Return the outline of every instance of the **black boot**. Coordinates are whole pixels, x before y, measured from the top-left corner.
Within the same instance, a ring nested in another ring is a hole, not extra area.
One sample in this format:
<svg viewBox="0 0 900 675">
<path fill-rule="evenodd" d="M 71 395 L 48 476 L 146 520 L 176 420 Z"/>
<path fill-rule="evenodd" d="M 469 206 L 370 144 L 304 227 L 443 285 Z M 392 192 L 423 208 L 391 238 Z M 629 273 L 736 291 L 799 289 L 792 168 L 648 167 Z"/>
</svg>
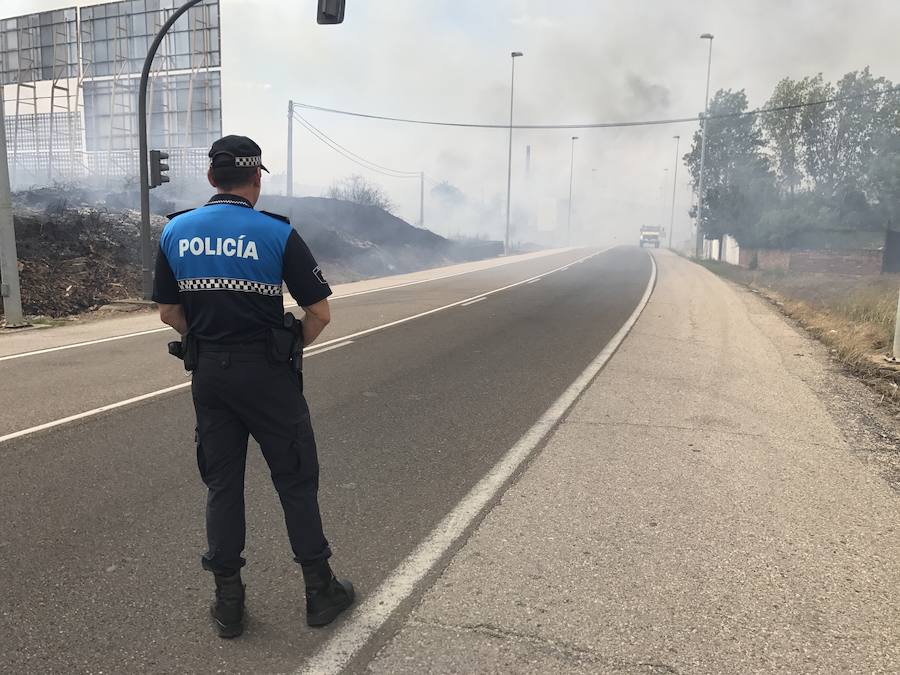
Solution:
<svg viewBox="0 0 900 675">
<path fill-rule="evenodd" d="M 307 622 L 309 626 L 316 627 L 324 626 L 332 622 L 339 614 L 353 603 L 354 597 L 354 591 L 352 583 L 348 581 L 338 580 L 334 575 L 326 559 L 320 562 L 302 565 L 305 584 L 307 611 Z"/>
<path fill-rule="evenodd" d="M 245 587 L 242 582 L 239 571 L 231 575 L 225 575 L 215 574 L 216 589 L 215 594 L 215 602 L 211 608 L 211 613 L 216 625 L 219 637 L 224 638 L 233 638 L 242 634 L 244 626 L 243 620 L 244 616 Z"/>
</svg>

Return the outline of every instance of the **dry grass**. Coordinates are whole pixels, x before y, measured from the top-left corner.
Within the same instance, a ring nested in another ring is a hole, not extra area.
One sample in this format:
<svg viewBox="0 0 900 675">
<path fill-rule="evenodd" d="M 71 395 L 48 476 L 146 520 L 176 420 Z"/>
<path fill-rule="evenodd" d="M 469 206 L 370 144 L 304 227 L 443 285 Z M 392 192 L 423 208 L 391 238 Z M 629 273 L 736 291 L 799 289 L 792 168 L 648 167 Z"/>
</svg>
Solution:
<svg viewBox="0 0 900 675">
<path fill-rule="evenodd" d="M 882 357 L 891 351 L 900 282 L 900 275 L 858 277 L 824 274 L 798 274 L 747 270 L 726 264 L 706 262 L 705 266 L 720 275 L 747 286 L 766 297 L 828 347 L 833 357 L 845 365 L 875 388 L 894 404 L 900 404 L 900 370 L 886 363 Z"/>
</svg>

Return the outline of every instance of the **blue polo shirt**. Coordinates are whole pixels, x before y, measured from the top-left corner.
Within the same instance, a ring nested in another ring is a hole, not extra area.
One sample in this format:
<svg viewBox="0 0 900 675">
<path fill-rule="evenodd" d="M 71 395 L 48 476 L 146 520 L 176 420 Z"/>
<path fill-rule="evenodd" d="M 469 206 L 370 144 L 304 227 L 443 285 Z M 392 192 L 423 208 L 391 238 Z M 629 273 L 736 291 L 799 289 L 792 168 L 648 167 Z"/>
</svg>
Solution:
<svg viewBox="0 0 900 675">
<path fill-rule="evenodd" d="M 155 271 L 153 300 L 159 303 L 183 305 L 190 333 L 201 340 L 221 342 L 245 342 L 263 339 L 268 328 L 282 325 L 284 311 L 282 290 L 285 283 L 294 299 L 304 308 L 331 296 L 331 290 L 308 247 L 286 218 L 253 209 L 249 201 L 236 195 L 217 194 L 203 207 L 171 216 L 161 236 Z"/>
</svg>

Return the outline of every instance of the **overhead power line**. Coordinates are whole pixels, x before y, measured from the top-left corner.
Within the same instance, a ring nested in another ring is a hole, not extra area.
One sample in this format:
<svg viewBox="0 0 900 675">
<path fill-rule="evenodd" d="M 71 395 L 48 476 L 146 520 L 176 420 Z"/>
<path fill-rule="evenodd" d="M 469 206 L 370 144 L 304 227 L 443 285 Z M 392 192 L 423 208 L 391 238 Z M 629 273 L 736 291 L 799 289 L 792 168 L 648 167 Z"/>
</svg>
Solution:
<svg viewBox="0 0 900 675">
<path fill-rule="evenodd" d="M 400 123 L 448 127 L 494 129 L 510 129 L 510 124 L 489 124 L 485 123 L 440 121 L 395 117 L 350 111 L 308 104 L 295 101 L 294 105 L 304 109 L 347 116 Z M 611 128 L 651 126 L 698 122 L 702 120 L 702 115 L 686 117 L 662 119 L 569 124 L 512 124 L 513 129 L 528 130 Z M 877 92 L 844 96 L 767 108 L 761 108 L 749 111 L 716 115 L 710 115 L 707 119 L 711 121 L 763 115 L 815 106 L 827 105 L 832 103 L 867 98 L 873 98 L 900 91 L 899 86 Z"/>
<path fill-rule="evenodd" d="M 396 178 L 419 178 L 421 172 L 412 172 L 393 169 L 367 159 L 343 146 L 315 126 L 295 111 L 294 113 L 296 120 L 314 136 L 323 143 L 346 158 L 362 167 L 379 174 Z"/>
</svg>

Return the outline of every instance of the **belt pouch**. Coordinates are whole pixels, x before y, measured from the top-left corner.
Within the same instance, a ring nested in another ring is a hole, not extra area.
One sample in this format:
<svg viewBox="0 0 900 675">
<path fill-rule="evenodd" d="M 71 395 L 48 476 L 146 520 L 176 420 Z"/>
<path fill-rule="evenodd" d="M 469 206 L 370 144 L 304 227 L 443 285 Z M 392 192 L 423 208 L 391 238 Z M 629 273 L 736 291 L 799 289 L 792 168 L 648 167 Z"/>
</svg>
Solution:
<svg viewBox="0 0 900 675">
<path fill-rule="evenodd" d="M 291 331 L 281 328 L 270 328 L 267 334 L 267 352 L 270 362 L 275 363 L 288 363 L 291 359 L 291 353 L 294 337 Z"/>
</svg>

